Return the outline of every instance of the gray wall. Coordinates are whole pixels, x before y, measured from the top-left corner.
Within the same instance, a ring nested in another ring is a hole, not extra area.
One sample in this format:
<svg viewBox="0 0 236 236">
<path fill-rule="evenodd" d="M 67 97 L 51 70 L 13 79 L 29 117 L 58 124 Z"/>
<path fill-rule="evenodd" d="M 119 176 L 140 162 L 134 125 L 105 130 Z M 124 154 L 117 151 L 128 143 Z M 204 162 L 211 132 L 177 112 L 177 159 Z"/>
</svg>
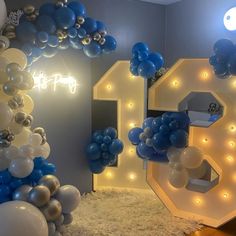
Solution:
<svg viewBox="0 0 236 236">
<path fill-rule="evenodd" d="M 118 60 L 129 60 L 132 45 L 138 41 L 146 41 L 153 50 L 164 52 L 164 34 L 165 10 L 162 6 L 130 0 L 83 0 L 82 2 L 86 5 L 89 16 L 96 18 L 105 22 L 110 33 L 115 36 L 118 42 L 118 48 L 116 52 L 110 55 L 105 55 L 95 60 L 91 61 L 82 54 L 72 50 L 61 53 L 56 58 L 48 60 L 42 61 L 36 64 L 37 70 L 41 69 L 47 72 L 71 72 L 78 80 L 81 85 L 78 95 L 73 97 L 66 95 L 64 91 L 60 91 L 54 94 L 32 92 L 32 96 L 35 102 L 35 109 L 34 114 L 35 118 L 34 127 L 39 125 L 46 128 L 48 136 L 48 140 L 52 149 L 51 156 L 49 160 L 57 165 L 58 171 L 58 175 L 64 184 L 74 184 L 83 192 L 89 192 L 92 188 L 92 176 L 88 169 L 85 159 L 84 151 L 90 139 L 91 131 L 91 114 L 92 86 L 106 71 L 114 63 Z M 33 2 L 29 0 L 6 0 L 8 10 L 22 8 L 25 4 Z M 37 7 L 49 0 L 36 0 L 32 3 Z"/>
<path fill-rule="evenodd" d="M 165 46 L 165 57 L 169 66 L 173 65 L 177 59 L 185 57 L 188 58 L 209 57 L 213 52 L 212 48 L 216 41 L 221 38 L 229 38 L 235 42 L 236 32 L 233 33 L 226 30 L 223 23 L 223 19 L 224 15 L 228 9 L 235 5 L 235 0 L 185 0 L 166 7 L 166 23 Z"/>
</svg>

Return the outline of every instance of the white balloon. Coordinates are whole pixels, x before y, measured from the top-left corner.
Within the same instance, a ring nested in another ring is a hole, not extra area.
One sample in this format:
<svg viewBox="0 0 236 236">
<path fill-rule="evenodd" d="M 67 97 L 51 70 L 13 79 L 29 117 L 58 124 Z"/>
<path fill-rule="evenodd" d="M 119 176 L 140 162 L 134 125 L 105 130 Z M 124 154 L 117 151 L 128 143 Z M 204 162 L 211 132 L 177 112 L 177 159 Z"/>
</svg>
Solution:
<svg viewBox="0 0 236 236">
<path fill-rule="evenodd" d="M 7 159 L 12 160 L 17 158 L 18 156 L 19 158 L 19 152 L 18 148 L 12 145 L 9 147 L 4 149 L 4 155 Z"/>
<path fill-rule="evenodd" d="M 23 128 L 21 133 L 17 135 L 15 135 L 15 140 L 11 143 L 14 145 L 18 147 L 28 144 L 29 137 L 32 132 L 31 130 L 27 128 Z"/>
<path fill-rule="evenodd" d="M 36 133 L 32 133 L 29 137 L 29 144 L 33 146 L 34 147 L 40 146 L 42 142 L 42 136 L 40 134 Z"/>
<path fill-rule="evenodd" d="M 48 143 L 43 144 L 45 145 L 41 145 L 37 147 L 34 147 L 34 157 L 38 157 L 40 156 L 45 158 L 46 159 L 49 157 L 50 153 L 50 147 Z"/>
<path fill-rule="evenodd" d="M 0 115 L 1 113 L 0 118 L 0 130 L 6 129 L 12 120 L 13 118 L 13 113 L 9 106 L 5 103 L 0 102 Z"/>
<path fill-rule="evenodd" d="M 172 147 L 168 149 L 167 154 L 168 160 L 171 162 L 179 162 L 180 160 L 180 156 L 183 150 L 181 147 L 181 149 L 173 147 Z"/>
<path fill-rule="evenodd" d="M 9 172 L 15 177 L 20 178 L 24 178 L 28 176 L 32 173 L 34 167 L 34 163 L 32 159 L 30 158 L 25 158 L 19 157 L 19 158 L 12 160 L 9 167 Z"/>
<path fill-rule="evenodd" d="M 56 227 L 54 223 L 53 222 L 49 222 L 48 225 L 49 236 L 53 236 L 56 231 Z"/>
<path fill-rule="evenodd" d="M 20 201 L 10 201 L 0 205 L 0 235 L 3 236 L 48 236 L 48 229 L 46 220 L 42 213 L 37 208 L 30 204 L 26 202 Z"/>
<path fill-rule="evenodd" d="M 9 166 L 10 164 L 10 160 L 6 158 L 6 156 L 4 154 L 4 149 L 0 149 L 0 171 L 6 170 Z"/>
<path fill-rule="evenodd" d="M 0 56 L 0 71 L 5 71 L 7 65 L 11 63 L 10 62 L 7 58 Z"/>
<path fill-rule="evenodd" d="M 194 147 L 188 147 L 184 149 L 181 155 L 181 162 L 183 166 L 189 169 L 194 169 L 199 167 L 202 163 L 204 155 L 198 148 Z"/>
<path fill-rule="evenodd" d="M 182 169 L 181 171 L 176 171 L 178 170 L 171 169 L 169 175 L 169 179 L 168 177 L 169 182 L 173 187 L 177 188 L 181 188 L 185 187 L 188 183 L 189 178 L 188 173 L 186 169 Z"/>
<path fill-rule="evenodd" d="M 32 146 L 28 144 L 29 145 L 24 145 L 19 148 L 19 155 L 22 157 L 33 158 L 34 154 L 34 150 Z"/>
<path fill-rule="evenodd" d="M 56 199 L 61 203 L 62 207 L 62 211 L 63 213 L 68 214 L 76 209 L 78 206 L 79 205 L 81 196 L 79 190 L 75 187 L 70 185 L 67 185 L 60 187 L 56 195 Z"/>
<path fill-rule="evenodd" d="M 19 66 L 23 69 L 25 69 L 27 65 L 27 58 L 25 54 L 20 50 L 16 48 L 11 48 L 6 50 L 0 55 L 6 58 L 11 62 L 9 63 L 15 63 L 19 64 Z"/>
<path fill-rule="evenodd" d="M 198 179 L 202 178 L 206 175 L 208 168 L 208 164 L 205 162 L 203 162 L 200 167 L 199 167 L 195 169 L 188 169 L 189 177 L 192 179 Z"/>
<path fill-rule="evenodd" d="M 16 123 L 14 119 L 13 119 L 9 125 L 9 129 L 16 135 L 20 134 L 23 130 L 24 127 L 20 124 Z"/>
<path fill-rule="evenodd" d="M 6 7 L 5 2 L 4 0 L 0 0 L 0 29 L 2 28 L 6 21 L 7 17 L 7 11 Z"/>
</svg>

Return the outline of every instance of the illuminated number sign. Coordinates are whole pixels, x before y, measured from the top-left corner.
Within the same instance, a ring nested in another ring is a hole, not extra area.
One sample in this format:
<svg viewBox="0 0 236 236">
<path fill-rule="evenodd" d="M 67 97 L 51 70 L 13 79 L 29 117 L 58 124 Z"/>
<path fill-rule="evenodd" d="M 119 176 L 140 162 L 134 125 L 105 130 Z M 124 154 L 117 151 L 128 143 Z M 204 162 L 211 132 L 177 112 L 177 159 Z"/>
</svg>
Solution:
<svg viewBox="0 0 236 236">
<path fill-rule="evenodd" d="M 203 104 L 205 113 L 205 117 L 209 116 L 209 120 L 203 122 L 196 120 L 196 124 L 190 127 L 189 145 L 198 147 L 206 154 L 205 159 L 215 171 L 218 176 L 218 181 L 208 182 L 209 188 L 204 191 L 197 191 L 190 188 L 174 189 L 168 182 L 169 166 L 150 162 L 147 171 L 148 181 L 152 188 L 174 215 L 185 218 L 190 218 L 201 221 L 205 224 L 212 226 L 217 227 L 232 219 L 236 216 L 236 138 L 236 78 L 232 77 L 228 79 L 218 79 L 214 75 L 207 59 L 184 59 L 177 62 L 161 79 L 157 81 L 149 91 L 149 109 L 154 110 L 171 111 L 188 110 L 190 102 L 197 110 L 192 112 L 195 116 Z M 207 99 L 206 93 L 210 96 L 209 102 L 203 99 L 204 95 Z M 210 120 L 215 121 L 210 124 Z M 204 101 L 206 103 L 204 108 Z"/>
<path fill-rule="evenodd" d="M 144 93 L 145 89 L 145 83 L 143 79 L 139 77 L 132 77 L 129 71 L 129 61 L 119 61 L 113 65 L 94 87 L 94 99 L 97 100 L 118 101 L 118 133 L 119 137 L 124 143 L 125 147 L 123 153 L 119 156 L 118 165 L 117 167 L 108 167 L 101 175 L 94 175 L 94 188 L 97 189 L 104 187 L 115 187 L 138 188 L 148 188 L 146 181 L 146 171 L 143 166 L 143 161 L 137 157 L 135 147 L 128 141 L 128 133 L 130 129 L 136 126 L 141 126 L 144 119 L 145 101 L 146 101 Z M 109 115 L 109 110 L 106 115 Z"/>
</svg>

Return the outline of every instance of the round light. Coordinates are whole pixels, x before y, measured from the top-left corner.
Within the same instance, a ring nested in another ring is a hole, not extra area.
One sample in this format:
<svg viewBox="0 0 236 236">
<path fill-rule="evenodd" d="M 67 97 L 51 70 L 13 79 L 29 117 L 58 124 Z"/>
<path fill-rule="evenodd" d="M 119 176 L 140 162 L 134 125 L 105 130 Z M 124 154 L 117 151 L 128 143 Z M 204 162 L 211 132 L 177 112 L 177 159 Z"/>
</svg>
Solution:
<svg viewBox="0 0 236 236">
<path fill-rule="evenodd" d="M 232 8 L 226 12 L 225 16 L 224 17 L 224 24 L 227 30 L 231 31 L 235 31 L 236 29 L 236 7 L 234 7 Z"/>
</svg>

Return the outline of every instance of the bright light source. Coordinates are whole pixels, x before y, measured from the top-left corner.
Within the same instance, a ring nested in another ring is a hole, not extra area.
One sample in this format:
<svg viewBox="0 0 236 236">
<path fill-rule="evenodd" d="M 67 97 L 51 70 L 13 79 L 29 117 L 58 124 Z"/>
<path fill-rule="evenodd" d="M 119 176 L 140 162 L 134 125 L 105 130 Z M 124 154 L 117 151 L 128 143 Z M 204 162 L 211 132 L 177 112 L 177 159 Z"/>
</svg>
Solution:
<svg viewBox="0 0 236 236">
<path fill-rule="evenodd" d="M 224 24 L 227 30 L 231 31 L 235 31 L 236 29 L 236 7 L 231 8 L 230 10 L 228 10 L 224 16 Z"/>
</svg>

